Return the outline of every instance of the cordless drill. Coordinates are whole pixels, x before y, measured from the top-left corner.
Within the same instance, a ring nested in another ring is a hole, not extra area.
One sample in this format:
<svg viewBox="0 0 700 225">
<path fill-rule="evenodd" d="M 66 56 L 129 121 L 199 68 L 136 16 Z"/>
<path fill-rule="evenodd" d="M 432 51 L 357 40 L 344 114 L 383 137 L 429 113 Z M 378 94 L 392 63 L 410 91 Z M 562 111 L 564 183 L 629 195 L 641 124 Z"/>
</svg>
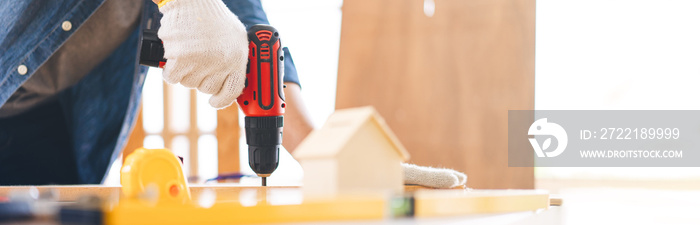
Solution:
<svg viewBox="0 0 700 225">
<path fill-rule="evenodd" d="M 236 99 L 245 116 L 245 123 L 246 141 L 248 145 L 249 164 L 253 171 L 262 177 L 262 185 L 266 187 L 266 179 L 277 167 L 279 163 L 279 153 L 282 141 L 283 123 L 283 117 L 286 106 L 283 88 L 284 56 L 278 32 L 274 27 L 267 25 L 254 25 L 249 29 L 247 34 L 249 41 L 249 51 L 244 92 Z M 144 30 L 141 41 L 140 64 L 155 67 L 163 67 L 167 60 L 163 58 L 164 52 L 162 42 L 157 36 L 157 30 Z"/>
</svg>

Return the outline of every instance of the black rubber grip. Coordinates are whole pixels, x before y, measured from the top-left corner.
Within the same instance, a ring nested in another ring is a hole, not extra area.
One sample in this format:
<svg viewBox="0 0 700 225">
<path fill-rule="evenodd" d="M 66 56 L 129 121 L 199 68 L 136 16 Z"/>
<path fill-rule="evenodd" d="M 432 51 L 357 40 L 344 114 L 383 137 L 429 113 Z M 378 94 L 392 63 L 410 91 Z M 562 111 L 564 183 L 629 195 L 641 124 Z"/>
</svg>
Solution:
<svg viewBox="0 0 700 225">
<path fill-rule="evenodd" d="M 279 163 L 279 152 L 281 147 L 283 134 L 283 116 L 273 116 L 269 117 L 245 117 L 245 121 L 246 141 L 248 145 L 249 160 L 249 164 L 252 170 L 258 174 L 271 174 L 277 167 Z"/>
</svg>

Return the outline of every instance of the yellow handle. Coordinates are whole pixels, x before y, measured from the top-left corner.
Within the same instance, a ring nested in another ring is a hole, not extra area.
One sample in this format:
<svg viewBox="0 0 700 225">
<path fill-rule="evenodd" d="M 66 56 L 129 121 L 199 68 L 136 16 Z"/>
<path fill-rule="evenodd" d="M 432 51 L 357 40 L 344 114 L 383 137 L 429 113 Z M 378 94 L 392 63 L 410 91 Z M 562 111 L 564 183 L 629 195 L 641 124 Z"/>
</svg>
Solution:
<svg viewBox="0 0 700 225">
<path fill-rule="evenodd" d="M 158 7 L 160 8 L 162 7 L 169 2 L 173 0 L 162 0 L 159 2 L 157 2 Z"/>
<path fill-rule="evenodd" d="M 191 196 L 183 170 L 179 159 L 170 151 L 166 149 L 151 149 L 139 148 L 127 157 L 121 169 L 121 180 L 122 190 L 126 198 L 138 198 L 147 195 L 157 195 L 157 204 L 166 203 L 170 204 L 174 203 L 183 204 L 191 201 Z"/>
</svg>

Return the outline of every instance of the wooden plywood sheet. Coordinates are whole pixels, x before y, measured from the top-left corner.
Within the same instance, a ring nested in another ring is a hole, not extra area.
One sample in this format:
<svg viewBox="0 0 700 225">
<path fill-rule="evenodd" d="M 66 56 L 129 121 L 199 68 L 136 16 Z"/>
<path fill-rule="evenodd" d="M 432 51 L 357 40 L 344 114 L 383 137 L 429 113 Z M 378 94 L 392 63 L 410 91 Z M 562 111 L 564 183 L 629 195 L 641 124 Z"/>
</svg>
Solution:
<svg viewBox="0 0 700 225">
<path fill-rule="evenodd" d="M 534 188 L 534 172 L 532 168 L 508 168 L 507 163 L 507 110 L 534 108 L 534 54 L 535 32 L 535 0 L 449 0 L 435 1 L 435 13 L 431 18 L 424 14 L 424 0 L 344 0 L 343 10 L 336 109 L 373 105 L 384 118 L 411 155 L 411 162 L 420 165 L 453 168 L 467 173 L 469 177 L 467 185 L 474 188 Z"/>
<path fill-rule="evenodd" d="M 423 190 L 414 192 L 415 200 L 415 217 L 422 217 L 449 216 L 472 214 L 493 213 L 502 213 L 522 211 L 533 211 L 539 209 L 547 209 L 550 204 L 549 195 L 547 191 L 537 190 Z"/>
</svg>

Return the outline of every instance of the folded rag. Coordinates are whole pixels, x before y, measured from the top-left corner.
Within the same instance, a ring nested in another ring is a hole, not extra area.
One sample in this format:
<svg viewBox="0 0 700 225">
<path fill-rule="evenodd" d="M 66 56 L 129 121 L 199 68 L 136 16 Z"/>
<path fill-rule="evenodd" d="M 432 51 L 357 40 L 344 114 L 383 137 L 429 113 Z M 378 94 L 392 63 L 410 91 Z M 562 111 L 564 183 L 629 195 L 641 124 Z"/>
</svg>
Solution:
<svg viewBox="0 0 700 225">
<path fill-rule="evenodd" d="M 435 188 L 452 188 L 465 185 L 467 178 L 466 174 L 451 169 L 443 168 L 438 168 L 419 166 L 413 164 L 401 163 L 404 171 L 404 184 L 412 184 Z"/>
</svg>

